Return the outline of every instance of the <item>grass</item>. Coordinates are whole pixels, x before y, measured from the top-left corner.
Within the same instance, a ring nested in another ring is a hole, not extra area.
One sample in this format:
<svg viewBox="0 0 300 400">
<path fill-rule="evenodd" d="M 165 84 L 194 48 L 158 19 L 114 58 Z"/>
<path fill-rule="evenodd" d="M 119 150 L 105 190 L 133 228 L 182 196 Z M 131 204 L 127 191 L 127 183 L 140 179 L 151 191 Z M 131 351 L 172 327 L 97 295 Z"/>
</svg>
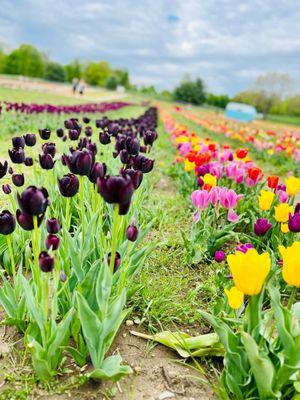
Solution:
<svg viewBox="0 0 300 400">
<path fill-rule="evenodd" d="M 280 115 L 268 115 L 267 120 L 273 122 L 288 125 L 300 126 L 300 117 L 296 116 Z"/>
</svg>

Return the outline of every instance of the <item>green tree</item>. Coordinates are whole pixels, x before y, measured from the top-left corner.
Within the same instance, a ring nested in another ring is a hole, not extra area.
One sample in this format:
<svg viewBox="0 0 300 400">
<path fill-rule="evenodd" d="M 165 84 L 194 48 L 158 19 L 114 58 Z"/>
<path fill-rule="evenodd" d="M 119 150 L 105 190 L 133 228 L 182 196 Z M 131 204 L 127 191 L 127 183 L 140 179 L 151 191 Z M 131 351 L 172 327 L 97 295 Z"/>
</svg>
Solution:
<svg viewBox="0 0 300 400">
<path fill-rule="evenodd" d="M 115 71 L 114 69 L 114 74 L 117 80 L 117 84 L 126 87 L 124 88 L 129 88 L 130 84 L 129 78 L 129 74 L 128 71 L 120 69 L 116 69 Z"/>
<path fill-rule="evenodd" d="M 0 73 L 3 73 L 5 69 L 6 57 L 7 57 L 5 53 L 0 49 Z"/>
<path fill-rule="evenodd" d="M 26 44 L 22 44 L 18 49 L 16 49 L 9 54 L 6 59 L 4 70 L 5 73 L 12 74 L 28 76 L 33 77 L 43 77 L 44 73 L 45 63 L 43 55 L 34 47 L 30 45 Z"/>
<path fill-rule="evenodd" d="M 49 62 L 48 62 L 45 67 L 45 72 L 44 77 L 45 79 L 50 81 L 65 82 L 66 80 L 66 72 L 64 67 L 57 63 Z"/>
<path fill-rule="evenodd" d="M 118 85 L 118 78 L 114 75 L 110 75 L 112 76 L 109 76 L 106 82 L 105 87 L 110 90 L 116 90 L 116 89 Z"/>
<path fill-rule="evenodd" d="M 69 82 L 73 82 L 71 81 L 75 78 L 81 78 L 82 74 L 82 66 L 78 60 L 76 59 L 69 64 L 65 65 L 66 76 L 66 80 Z"/>
<path fill-rule="evenodd" d="M 112 73 L 109 63 L 104 61 L 99 61 L 101 62 L 93 62 L 89 63 L 85 69 L 84 73 L 84 77 L 86 81 L 86 82 L 92 85 L 100 86 L 104 87 L 108 78 Z"/>
<path fill-rule="evenodd" d="M 190 103 L 194 104 L 199 105 L 203 104 L 206 98 L 205 92 L 204 85 L 203 81 L 199 78 L 194 81 L 189 80 L 185 79 L 174 91 L 173 96 L 174 100 L 179 101 Z"/>
<path fill-rule="evenodd" d="M 216 95 L 209 93 L 211 94 L 208 94 L 206 99 L 206 103 L 213 106 L 221 108 L 225 108 L 227 104 L 228 104 L 230 100 L 229 96 L 225 95 Z"/>
</svg>

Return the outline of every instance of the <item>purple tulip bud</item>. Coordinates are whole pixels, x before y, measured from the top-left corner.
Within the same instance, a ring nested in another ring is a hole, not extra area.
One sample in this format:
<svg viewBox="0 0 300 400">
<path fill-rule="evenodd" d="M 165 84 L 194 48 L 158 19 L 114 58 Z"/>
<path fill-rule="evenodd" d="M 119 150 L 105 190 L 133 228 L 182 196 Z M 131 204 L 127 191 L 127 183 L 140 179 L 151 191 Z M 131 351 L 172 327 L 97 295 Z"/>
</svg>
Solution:
<svg viewBox="0 0 300 400">
<path fill-rule="evenodd" d="M 139 231 L 135 224 L 133 223 L 132 223 L 127 227 L 126 232 L 126 236 L 129 241 L 135 242 L 137 239 L 139 232 Z"/>
<path fill-rule="evenodd" d="M 55 143 L 45 143 L 44 145 L 43 143 L 42 150 L 44 154 L 50 154 L 54 159 L 56 152 L 56 147 Z"/>
<path fill-rule="evenodd" d="M 104 178 L 104 177 L 106 174 L 107 168 L 105 163 L 101 164 L 102 163 L 95 162 L 93 166 L 89 175 L 89 178 L 90 182 L 95 183 L 96 183 L 98 178 Z"/>
<path fill-rule="evenodd" d="M 23 148 L 19 148 L 17 149 L 13 148 L 12 150 L 8 150 L 8 153 L 12 162 L 17 164 L 21 164 L 23 163 L 25 159 L 25 155 L 24 150 Z"/>
<path fill-rule="evenodd" d="M 85 129 L 85 134 L 87 137 L 91 137 L 93 132 L 91 127 L 89 126 L 88 125 Z"/>
<path fill-rule="evenodd" d="M 2 189 L 4 193 L 8 195 L 9 194 L 11 193 L 11 188 L 9 184 L 4 184 L 3 186 L 2 184 Z"/>
<path fill-rule="evenodd" d="M 115 253 L 114 270 L 114 274 L 117 271 L 121 264 L 121 257 L 119 252 L 117 252 Z M 111 252 L 110 254 L 109 252 L 107 259 L 108 265 L 110 265 Z"/>
<path fill-rule="evenodd" d="M 53 234 L 48 234 L 46 238 L 45 243 L 47 250 L 51 249 L 55 251 L 56 250 L 58 249 L 60 241 L 59 237 Z"/>
<path fill-rule="evenodd" d="M 24 175 L 23 173 L 21 174 L 13 174 L 12 177 L 12 181 L 15 186 L 20 187 L 24 185 Z"/>
<path fill-rule="evenodd" d="M 152 146 L 154 142 L 157 138 L 157 133 L 154 131 L 152 131 L 148 130 L 148 132 L 147 130 L 143 136 L 144 142 L 144 143 L 146 146 L 148 145 Z"/>
<path fill-rule="evenodd" d="M 67 137 L 65 134 L 62 138 L 62 141 L 65 142 L 67 141 Z"/>
<path fill-rule="evenodd" d="M 108 132 L 100 132 L 99 135 L 99 140 L 101 144 L 106 145 L 110 143 L 111 141 L 110 134 L 109 136 Z"/>
<path fill-rule="evenodd" d="M 58 128 L 56 131 L 56 133 L 57 137 L 62 138 L 64 135 L 64 130 L 62 128 Z"/>
<path fill-rule="evenodd" d="M 11 234 L 15 229 L 16 225 L 16 221 L 14 216 L 11 212 L 7 210 L 3 210 L 0 215 L 0 234 L 5 235 Z"/>
<path fill-rule="evenodd" d="M 220 263 L 224 261 L 226 256 L 225 252 L 221 251 L 216 251 L 214 255 L 214 258 L 216 262 Z"/>
<path fill-rule="evenodd" d="M 2 164 L 0 161 L 0 179 L 4 177 L 6 175 L 8 168 L 8 162 L 6 161 Z"/>
<path fill-rule="evenodd" d="M 29 167 L 33 165 L 33 161 L 32 157 L 26 157 L 24 161 L 25 166 L 28 166 Z"/>
<path fill-rule="evenodd" d="M 197 186 L 202 187 L 204 183 L 203 179 L 200 177 L 198 177 L 197 180 Z"/>
<path fill-rule="evenodd" d="M 51 136 L 51 132 L 50 129 L 46 128 L 42 129 L 39 129 L 39 133 L 40 137 L 44 140 L 49 140 L 50 136 Z"/>
<path fill-rule="evenodd" d="M 43 155 L 39 155 L 39 161 L 41 168 L 46 170 L 53 169 L 55 162 L 50 154 L 41 154 Z"/>
<path fill-rule="evenodd" d="M 248 253 L 247 252 L 250 248 L 254 248 L 254 246 L 250 243 L 246 243 L 244 244 L 240 244 L 236 247 L 236 251 L 240 251 L 244 253 Z"/>
<path fill-rule="evenodd" d="M 143 173 L 147 173 L 151 171 L 153 169 L 154 161 L 154 160 L 149 159 L 142 155 L 139 155 L 133 158 L 133 167 L 135 170 L 139 170 L 143 172 Z"/>
<path fill-rule="evenodd" d="M 295 213 L 299 213 L 300 211 L 300 202 L 298 202 L 295 207 Z"/>
<path fill-rule="evenodd" d="M 69 174 L 64 175 L 61 179 L 58 179 L 58 186 L 61 194 L 65 197 L 72 197 L 76 195 L 78 191 L 79 187 L 79 182 L 78 178 L 74 175 L 69 173 Z"/>
<path fill-rule="evenodd" d="M 19 137 L 15 136 L 17 137 L 12 137 L 12 142 L 13 148 L 17 149 L 20 148 L 24 148 L 25 146 L 25 141 L 24 137 Z"/>
<path fill-rule="evenodd" d="M 79 137 L 81 132 L 75 129 L 70 129 L 69 132 L 69 139 L 73 141 L 78 140 Z"/>
<path fill-rule="evenodd" d="M 49 218 L 51 219 L 46 220 L 46 226 L 48 233 L 53 234 L 57 234 L 60 230 L 61 229 L 61 225 L 58 219 L 54 218 Z"/>
<path fill-rule="evenodd" d="M 143 173 L 140 171 L 138 171 L 130 169 L 123 169 L 123 167 L 120 171 L 120 173 L 123 177 L 127 178 L 125 177 L 127 176 L 131 178 L 135 191 L 139 187 L 143 179 Z"/>
<path fill-rule="evenodd" d="M 82 118 L 82 119 L 85 124 L 88 124 L 90 122 L 90 118 L 89 118 L 85 116 Z"/>
<path fill-rule="evenodd" d="M 128 151 L 124 149 L 120 151 L 120 160 L 122 163 L 123 164 L 129 164 L 131 158 L 128 152 L 126 152 Z"/>
<path fill-rule="evenodd" d="M 45 251 L 44 251 L 40 253 L 39 258 L 39 265 L 41 270 L 46 273 L 51 272 L 54 268 L 54 257 L 52 257 Z"/>
<path fill-rule="evenodd" d="M 25 213 L 18 209 L 16 212 L 16 216 L 18 224 L 25 230 L 29 231 L 34 229 L 34 225 L 33 218 L 32 216 Z M 44 215 L 45 214 L 43 214 L 38 217 L 38 226 L 40 226 L 42 222 Z"/>
<path fill-rule="evenodd" d="M 14 168 L 10 167 L 9 166 L 8 171 L 11 176 L 14 172 L 13 173 L 13 169 Z"/>
<path fill-rule="evenodd" d="M 90 152 L 86 150 L 76 150 L 70 155 L 72 156 L 63 155 L 63 160 L 68 167 L 71 173 L 75 174 L 84 175 L 89 175 L 93 162 L 93 158 Z"/>
<path fill-rule="evenodd" d="M 33 147 L 36 143 L 36 135 L 33 133 L 29 133 L 25 135 L 24 136 L 25 144 L 29 147 Z"/>
<path fill-rule="evenodd" d="M 119 204 L 119 215 L 125 215 L 129 210 L 132 195 L 134 191 L 134 187 L 131 179 L 127 176 L 126 178 L 121 176 L 106 176 L 103 178 L 98 178 L 97 183 L 98 187 L 98 191 L 105 201 L 112 204 L 112 203 Z"/>
<path fill-rule="evenodd" d="M 21 195 L 17 192 L 17 197 L 19 205 L 22 211 L 32 216 L 37 216 L 43 214 L 46 210 L 46 209 L 49 204 L 48 193 L 45 188 L 38 188 L 34 186 L 30 186 L 24 191 L 23 191 Z"/>
<path fill-rule="evenodd" d="M 295 214 L 290 214 L 289 217 L 288 226 L 290 231 L 296 233 L 300 232 L 300 212 L 295 212 Z"/>
<path fill-rule="evenodd" d="M 263 236 L 272 228 L 272 224 L 266 219 L 264 218 L 260 218 L 259 220 L 258 218 L 254 225 L 254 233 L 258 236 L 262 237 Z"/>
</svg>

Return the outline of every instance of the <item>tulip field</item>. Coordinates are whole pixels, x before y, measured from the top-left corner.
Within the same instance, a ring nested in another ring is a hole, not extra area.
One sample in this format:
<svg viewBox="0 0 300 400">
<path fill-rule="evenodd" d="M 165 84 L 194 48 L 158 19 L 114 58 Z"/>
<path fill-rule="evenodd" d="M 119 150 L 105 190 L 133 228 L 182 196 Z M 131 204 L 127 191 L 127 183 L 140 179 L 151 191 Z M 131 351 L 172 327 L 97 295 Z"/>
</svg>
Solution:
<svg viewBox="0 0 300 400">
<path fill-rule="evenodd" d="M 133 98 L 115 102 L 67 104 L 40 100 L 36 104 L 26 97 L 21 101 L 12 98 L 0 103 L 0 177 L 1 181 L 0 212 L 0 314 L 1 318 L 0 349 L 2 360 L 0 371 L 0 399 L 114 399 L 118 400 L 211 399 L 300 399 L 300 201 L 300 132 L 297 128 L 238 124 L 218 114 L 168 103 L 142 102 Z"/>
</svg>

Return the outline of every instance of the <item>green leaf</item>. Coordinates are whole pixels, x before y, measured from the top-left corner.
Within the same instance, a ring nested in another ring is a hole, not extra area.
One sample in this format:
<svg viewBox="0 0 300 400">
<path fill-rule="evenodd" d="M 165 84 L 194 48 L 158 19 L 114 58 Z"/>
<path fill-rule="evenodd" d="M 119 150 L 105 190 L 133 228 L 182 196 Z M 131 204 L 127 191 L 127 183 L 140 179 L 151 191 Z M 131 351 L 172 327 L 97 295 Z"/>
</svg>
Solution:
<svg viewBox="0 0 300 400">
<path fill-rule="evenodd" d="M 273 391 L 273 387 L 275 375 L 275 370 L 273 364 L 267 355 L 260 351 L 258 346 L 254 339 L 246 332 L 241 332 L 241 338 L 246 350 L 247 354 L 255 380 L 260 397 L 260 399 L 264 399 L 268 400 L 277 397 Z"/>
<path fill-rule="evenodd" d="M 117 381 L 123 376 L 132 373 L 132 369 L 128 366 L 121 366 L 122 359 L 120 355 L 114 355 L 105 359 L 102 364 L 101 367 L 96 369 L 89 374 L 88 373 L 89 378 L 97 380 L 110 380 Z"/>
<path fill-rule="evenodd" d="M 45 328 L 46 321 L 45 320 L 44 314 L 40 304 L 36 301 L 33 294 L 32 289 L 29 283 L 25 277 L 23 277 L 23 287 L 27 306 L 33 320 L 34 321 L 38 324 L 40 331 L 43 332 Z"/>
</svg>

